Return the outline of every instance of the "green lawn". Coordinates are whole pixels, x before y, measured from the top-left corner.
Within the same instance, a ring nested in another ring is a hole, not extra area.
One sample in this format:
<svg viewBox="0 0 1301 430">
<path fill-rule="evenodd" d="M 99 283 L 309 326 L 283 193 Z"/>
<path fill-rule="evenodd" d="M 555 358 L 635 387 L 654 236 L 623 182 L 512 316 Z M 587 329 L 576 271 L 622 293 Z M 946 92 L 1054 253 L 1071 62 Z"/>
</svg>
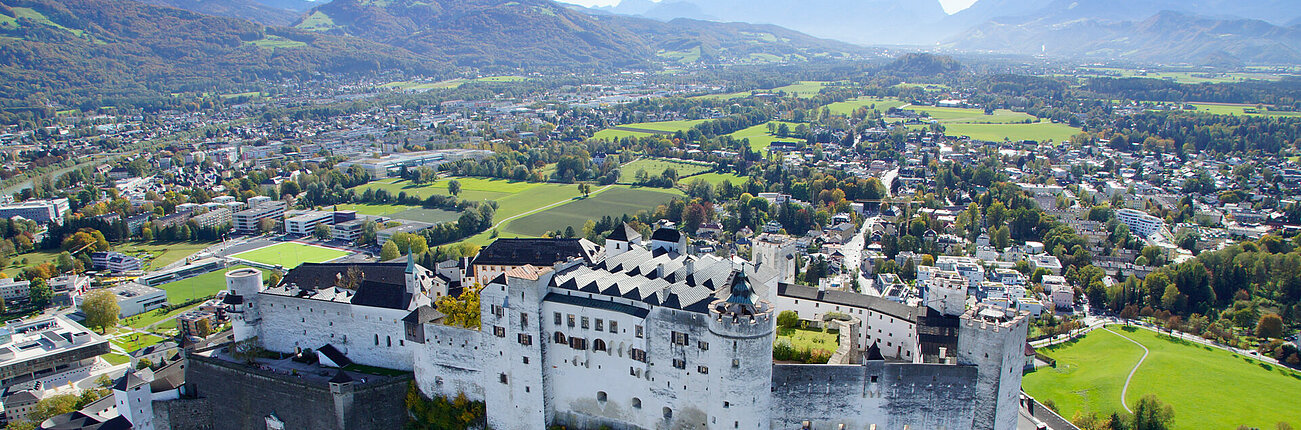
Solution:
<svg viewBox="0 0 1301 430">
<path fill-rule="evenodd" d="M 288 242 L 285 242 L 233 255 L 232 257 L 271 265 L 277 265 L 287 269 L 291 269 L 305 262 L 318 263 L 324 262 L 349 255 L 348 252 L 317 246 Z"/>
<path fill-rule="evenodd" d="M 779 328 L 776 339 L 784 339 L 790 342 L 792 347 L 797 350 L 809 349 L 810 350 L 824 350 L 830 352 L 835 352 L 838 347 L 838 334 L 830 333 L 817 329 L 797 329 Z"/>
<path fill-rule="evenodd" d="M 1235 104 L 1201 103 L 1193 103 L 1192 105 L 1197 108 L 1197 112 L 1203 112 L 1221 115 L 1262 116 L 1301 116 L 1301 112 L 1273 112 L 1262 109 L 1257 109 L 1257 105 Z"/>
<path fill-rule="evenodd" d="M 446 222 L 455 221 L 459 218 L 461 212 L 456 212 L 438 209 L 429 209 L 421 207 L 413 207 L 391 215 L 393 218 L 434 224 L 438 224 Z"/>
<path fill-rule="evenodd" d="M 503 230 L 512 233 L 529 236 L 540 236 L 549 231 L 564 230 L 567 226 L 573 227 L 576 232 L 581 232 L 586 221 L 597 219 L 607 215 L 614 217 L 626 214 L 634 214 L 643 210 L 652 210 L 657 206 L 682 195 L 680 191 L 646 188 L 613 187 L 601 193 L 511 221 Z"/>
<path fill-rule="evenodd" d="M 1124 336 L 1142 343 L 1151 353 L 1135 373 L 1125 399 L 1131 406 L 1149 392 L 1175 407 L 1175 429 L 1231 429 L 1243 425 L 1258 428 L 1272 428 L 1282 420 L 1294 426 L 1301 425 L 1295 398 L 1301 398 L 1301 376 L 1293 371 L 1262 363 L 1254 359 L 1158 334 L 1149 330 L 1110 326 L 1116 334 L 1098 329 L 1073 343 L 1039 350 L 1058 361 L 1058 367 L 1041 369 L 1025 376 L 1022 388 L 1040 400 L 1052 399 L 1067 418 L 1082 410 L 1102 414 L 1125 413 L 1119 398 L 1126 378 L 1143 352 L 1138 346 L 1119 337 Z"/>
<path fill-rule="evenodd" d="M 463 200 L 474 201 L 496 200 L 498 207 L 494 219 L 498 221 L 559 202 L 571 199 L 581 195 L 576 184 L 540 183 L 495 179 L 455 177 L 462 185 L 462 192 L 458 197 Z M 404 192 L 422 197 L 437 194 L 446 195 L 449 179 L 441 179 L 430 185 L 418 186 L 402 180 L 383 180 L 356 187 L 355 191 L 359 193 L 368 188 L 385 189 L 393 193 Z M 389 212 L 405 207 L 396 205 L 372 205 L 350 206 L 340 205 L 340 207 L 358 208 L 391 216 L 400 212 Z"/>
<path fill-rule="evenodd" d="M 776 88 L 771 90 L 773 93 L 782 92 L 788 93 L 786 95 L 802 98 L 811 98 L 819 94 L 820 92 L 828 83 L 819 81 L 801 81 L 794 84 Z"/>
<path fill-rule="evenodd" d="M 122 348 L 125 351 L 132 352 L 142 348 L 157 344 L 162 342 L 163 338 L 157 336 L 146 334 L 127 333 L 111 339 L 111 343 Z"/>
<path fill-rule="evenodd" d="M 337 210 L 346 211 L 355 211 L 359 214 L 363 215 L 378 216 L 390 216 L 393 214 L 417 207 L 416 206 L 398 205 L 366 204 L 341 204 L 337 206 Z"/>
<path fill-rule="evenodd" d="M 264 49 L 293 48 L 306 47 L 308 43 L 284 38 L 280 36 L 272 35 L 268 35 L 262 39 L 248 42 L 245 43 L 251 44 Z"/>
<path fill-rule="evenodd" d="M 53 263 L 57 258 L 61 251 L 34 251 L 17 255 L 10 258 L 10 267 L 6 269 L 6 274 L 10 277 L 17 276 L 23 268 L 35 266 L 47 262 Z M 25 264 L 21 261 L 28 260 Z"/>
<path fill-rule="evenodd" d="M 1019 141 L 1023 140 L 1064 142 L 1069 141 L 1070 137 L 1080 132 L 1080 130 L 1064 124 L 1045 122 L 1026 124 L 945 124 L 945 135 L 956 136 L 968 136 L 975 140 L 999 142 L 1004 140 Z"/>
<path fill-rule="evenodd" d="M 982 109 L 964 108 L 931 107 L 926 106 L 912 106 L 906 109 L 929 114 L 930 119 L 945 123 L 990 124 L 997 124 L 1020 123 L 1028 120 L 1032 121 L 1036 118 L 1029 114 L 1002 109 L 997 110 L 991 115 L 986 115 Z"/>
<path fill-rule="evenodd" d="M 130 357 L 124 355 L 113 353 L 110 353 L 99 356 L 111 365 L 118 365 L 125 364 L 130 362 Z"/>
<path fill-rule="evenodd" d="M 728 135 L 737 140 L 745 139 L 749 139 L 752 151 L 763 153 L 773 142 L 780 141 L 786 141 L 793 142 L 801 140 L 796 138 L 780 138 L 773 134 L 769 133 L 767 123 L 743 129 Z M 794 123 L 773 121 L 774 127 L 784 123 L 793 130 L 799 123 Z"/>
<path fill-rule="evenodd" d="M 833 114 L 844 115 L 850 115 L 854 111 L 861 107 L 873 108 L 879 111 L 884 112 L 891 108 L 898 108 L 907 104 L 896 99 L 872 97 L 860 97 L 842 102 L 834 103 L 827 106 Z"/>
<path fill-rule="evenodd" d="M 716 187 L 720 185 L 725 181 L 730 181 L 732 185 L 739 186 L 747 181 L 747 177 L 737 175 L 728 173 L 713 173 L 711 172 L 693 176 L 688 178 L 683 178 L 680 182 L 680 184 L 688 184 L 698 179 L 702 180 Z"/>
<path fill-rule="evenodd" d="M 637 170 L 642 170 L 652 177 L 658 177 L 669 168 L 673 168 L 679 177 L 694 175 L 712 170 L 714 166 L 708 163 L 683 161 L 653 158 L 645 158 L 631 162 L 620 167 L 620 174 L 619 183 L 628 184 L 634 183 Z"/>
<path fill-rule="evenodd" d="M 114 246 L 116 251 L 126 254 L 152 258 L 152 260 L 147 259 L 145 270 L 155 270 L 184 259 L 216 243 L 217 242 L 204 242 L 200 243 L 182 242 L 169 243 L 157 242 L 128 242 Z"/>
<path fill-rule="evenodd" d="M 173 310 L 172 312 L 161 313 L 162 309 L 148 312 L 136 316 L 130 317 L 123 321 L 119 324 L 125 324 L 133 328 L 140 329 L 144 329 L 158 322 L 175 316 L 193 309 L 197 308 L 202 304 L 196 304 L 186 308 Z"/>
<path fill-rule="evenodd" d="M 176 304 L 184 303 L 195 299 L 212 296 L 222 290 L 226 289 L 225 275 L 228 271 L 249 267 L 244 265 L 240 265 L 185 279 L 156 286 L 166 291 L 169 303 Z"/>
<path fill-rule="evenodd" d="M 680 121 L 672 121 L 626 124 L 599 131 L 593 137 L 593 139 L 612 140 L 627 137 L 647 137 L 655 135 L 667 135 L 679 131 L 685 131 L 690 129 L 696 125 L 710 120 L 682 120 Z"/>
<path fill-rule="evenodd" d="M 302 20 L 296 27 L 300 29 L 312 31 L 323 31 L 333 29 L 338 27 L 328 15 L 320 11 L 314 11 L 314 12 Z"/>
</svg>

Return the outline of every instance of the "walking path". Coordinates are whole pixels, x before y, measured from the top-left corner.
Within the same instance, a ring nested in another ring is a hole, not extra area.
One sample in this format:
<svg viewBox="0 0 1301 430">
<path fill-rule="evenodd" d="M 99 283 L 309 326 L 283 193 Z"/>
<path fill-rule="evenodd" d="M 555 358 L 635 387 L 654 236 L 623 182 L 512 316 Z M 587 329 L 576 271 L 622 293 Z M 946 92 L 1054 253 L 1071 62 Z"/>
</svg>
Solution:
<svg viewBox="0 0 1301 430">
<path fill-rule="evenodd" d="M 1144 354 L 1135 365 L 1127 377 L 1125 384 L 1122 389 L 1121 398 L 1122 405 L 1127 413 L 1133 413 L 1131 409 L 1126 405 L 1125 400 L 1127 390 L 1132 378 L 1149 354 L 1149 350 L 1142 344 L 1129 338 L 1104 327 L 1103 330 L 1111 333 L 1137 345 L 1144 350 Z"/>
</svg>

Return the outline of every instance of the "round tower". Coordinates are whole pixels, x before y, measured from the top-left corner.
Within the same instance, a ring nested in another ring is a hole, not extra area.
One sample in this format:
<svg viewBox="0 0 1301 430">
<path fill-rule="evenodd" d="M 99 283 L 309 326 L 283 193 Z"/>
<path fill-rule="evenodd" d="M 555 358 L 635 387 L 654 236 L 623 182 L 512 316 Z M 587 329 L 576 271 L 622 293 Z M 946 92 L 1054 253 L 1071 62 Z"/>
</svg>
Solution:
<svg viewBox="0 0 1301 430">
<path fill-rule="evenodd" d="M 226 272 L 226 281 L 228 290 L 225 302 L 227 312 L 231 318 L 235 341 L 240 342 L 257 336 L 257 324 L 260 320 L 257 304 L 257 296 L 263 289 L 262 271 L 250 268 L 244 268 Z"/>
<path fill-rule="evenodd" d="M 771 357 L 775 326 L 774 308 L 769 302 L 758 299 L 744 270 L 733 272 L 727 299 L 714 301 L 710 306 L 709 328 L 718 347 L 711 347 L 712 357 L 711 373 L 716 373 L 719 384 L 708 407 L 711 415 L 717 417 L 717 428 L 733 428 L 766 429 L 770 427 L 769 414 L 771 395 L 772 363 Z"/>
</svg>

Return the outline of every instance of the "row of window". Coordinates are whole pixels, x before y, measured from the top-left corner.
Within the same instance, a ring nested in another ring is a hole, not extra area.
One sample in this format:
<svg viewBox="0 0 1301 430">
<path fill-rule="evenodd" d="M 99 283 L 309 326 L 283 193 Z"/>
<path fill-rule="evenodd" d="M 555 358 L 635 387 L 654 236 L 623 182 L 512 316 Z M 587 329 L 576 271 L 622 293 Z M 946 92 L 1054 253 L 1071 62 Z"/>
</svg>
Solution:
<svg viewBox="0 0 1301 430">
<path fill-rule="evenodd" d="M 553 324 L 558 327 L 565 323 L 570 328 L 580 327 L 583 329 L 594 329 L 597 331 L 605 331 L 606 320 L 599 318 L 590 319 L 586 316 L 578 317 L 573 314 L 564 315 L 562 320 L 562 314 L 558 312 L 553 312 Z M 614 320 L 608 320 L 609 333 L 618 333 L 618 323 Z M 643 327 L 638 324 L 635 328 L 635 334 L 639 339 L 643 336 Z"/>
</svg>

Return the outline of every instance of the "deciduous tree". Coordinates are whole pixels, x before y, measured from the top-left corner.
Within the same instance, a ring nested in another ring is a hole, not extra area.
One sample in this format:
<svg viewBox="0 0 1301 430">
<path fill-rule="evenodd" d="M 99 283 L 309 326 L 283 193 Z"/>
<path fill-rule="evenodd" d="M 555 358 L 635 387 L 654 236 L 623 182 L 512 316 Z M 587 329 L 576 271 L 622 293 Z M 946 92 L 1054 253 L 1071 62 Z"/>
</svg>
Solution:
<svg viewBox="0 0 1301 430">
<path fill-rule="evenodd" d="M 88 327 L 98 329 L 99 333 L 104 333 L 107 328 L 115 327 L 118 322 L 118 318 L 121 310 L 117 300 L 116 295 L 109 291 L 100 289 L 90 293 L 84 298 L 81 307 L 82 312 L 86 315 L 85 323 Z"/>
</svg>

